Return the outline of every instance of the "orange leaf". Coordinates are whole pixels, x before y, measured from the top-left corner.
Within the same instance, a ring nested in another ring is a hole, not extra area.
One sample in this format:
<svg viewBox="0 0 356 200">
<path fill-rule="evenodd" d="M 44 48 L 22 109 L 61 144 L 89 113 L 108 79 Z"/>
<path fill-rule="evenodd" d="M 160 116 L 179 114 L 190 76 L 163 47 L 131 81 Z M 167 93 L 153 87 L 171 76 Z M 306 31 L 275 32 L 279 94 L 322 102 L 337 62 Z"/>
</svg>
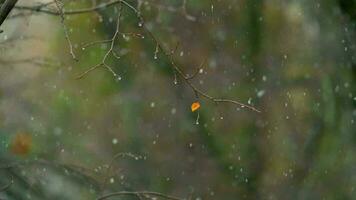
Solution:
<svg viewBox="0 0 356 200">
<path fill-rule="evenodd" d="M 27 155 L 30 151 L 32 144 L 32 136 L 26 133 L 17 133 L 14 137 L 11 142 L 10 151 L 14 154 L 19 155 L 23 155 L 21 156 Z"/>
<path fill-rule="evenodd" d="M 192 103 L 191 107 L 191 111 L 194 112 L 200 108 L 200 103 L 199 102 L 196 102 Z"/>
</svg>

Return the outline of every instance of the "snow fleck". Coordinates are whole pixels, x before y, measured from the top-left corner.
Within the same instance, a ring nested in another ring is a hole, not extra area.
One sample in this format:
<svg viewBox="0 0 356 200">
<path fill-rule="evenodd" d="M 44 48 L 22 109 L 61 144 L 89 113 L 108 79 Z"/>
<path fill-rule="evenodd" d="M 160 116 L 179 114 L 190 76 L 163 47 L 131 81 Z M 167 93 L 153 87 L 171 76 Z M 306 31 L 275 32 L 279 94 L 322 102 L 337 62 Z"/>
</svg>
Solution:
<svg viewBox="0 0 356 200">
<path fill-rule="evenodd" d="M 261 98 L 263 95 L 264 97 L 265 91 L 266 90 L 261 90 L 257 92 L 257 97 Z"/>
<path fill-rule="evenodd" d="M 110 182 L 112 185 L 115 181 L 114 178 L 110 178 Z"/>
<path fill-rule="evenodd" d="M 177 108 L 172 108 L 171 110 L 171 114 L 174 115 L 175 115 L 177 110 L 175 109 Z"/>
<path fill-rule="evenodd" d="M 112 140 L 112 144 L 116 145 L 118 143 L 118 139 L 117 138 L 113 138 Z"/>
<path fill-rule="evenodd" d="M 151 102 L 150 105 L 151 108 L 154 108 L 155 106 L 155 102 Z"/>
</svg>

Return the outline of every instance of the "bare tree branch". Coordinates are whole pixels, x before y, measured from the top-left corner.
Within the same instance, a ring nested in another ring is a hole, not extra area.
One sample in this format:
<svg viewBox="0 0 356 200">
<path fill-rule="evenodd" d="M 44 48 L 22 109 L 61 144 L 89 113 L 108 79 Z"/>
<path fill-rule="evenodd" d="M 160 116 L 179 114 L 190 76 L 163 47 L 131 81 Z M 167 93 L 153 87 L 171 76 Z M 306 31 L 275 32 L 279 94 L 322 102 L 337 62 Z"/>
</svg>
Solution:
<svg viewBox="0 0 356 200">
<path fill-rule="evenodd" d="M 65 37 L 69 46 L 70 53 L 73 59 L 73 60 L 78 61 L 74 52 L 72 43 L 69 36 L 68 29 L 65 24 L 64 19 L 65 21 L 65 17 L 64 15 L 62 2 L 61 2 L 58 0 L 54 0 L 55 3 L 57 7 L 59 15 L 60 15 L 61 19 L 61 23 L 63 27 L 65 35 Z"/>
<path fill-rule="evenodd" d="M 122 152 L 114 155 L 107 167 L 106 174 L 105 173 L 104 178 L 101 190 L 102 192 L 107 185 L 107 181 L 109 180 L 109 174 L 113 166 L 115 160 L 117 160 L 119 158 L 131 158 L 135 160 L 143 159 L 142 158 L 142 156 L 133 154 L 129 152 L 126 152 L 122 153 Z"/>
<path fill-rule="evenodd" d="M 63 25 L 64 16 L 67 15 L 81 14 L 86 13 L 93 12 L 110 7 L 117 4 L 121 4 L 125 6 L 135 13 L 140 21 L 140 25 L 143 28 L 144 32 L 148 34 L 150 39 L 156 44 L 155 59 L 160 50 L 169 60 L 173 69 L 182 80 L 192 89 L 195 94 L 197 98 L 201 97 L 209 100 L 215 103 L 231 103 L 237 105 L 242 108 L 247 108 L 251 110 L 259 113 L 261 111 L 250 105 L 245 104 L 239 101 L 214 97 L 208 94 L 197 87 L 193 84 L 191 80 L 198 74 L 196 73 L 191 76 L 187 76 L 183 71 L 174 58 L 172 51 L 166 50 L 165 48 L 152 32 L 148 28 L 145 23 L 144 17 L 141 14 L 141 12 L 128 2 L 125 0 L 111 0 L 110 2 L 98 4 L 93 4 L 93 7 L 66 11 L 62 9 L 55 10 L 48 8 L 49 3 L 45 6 L 16 6 L 15 9 L 27 10 L 35 12 L 39 12 L 53 15 L 57 15 L 61 16 Z M 90 46 L 95 44 L 111 42 L 110 48 L 105 54 L 101 63 L 97 64 L 85 71 L 76 78 L 80 79 L 96 69 L 101 67 L 105 67 L 109 71 L 120 81 L 121 77 L 117 75 L 111 67 L 105 62 L 109 55 L 113 55 L 114 57 L 118 58 L 113 50 L 115 43 L 120 32 L 119 33 L 120 12 L 118 17 L 116 30 L 113 36 L 110 40 L 106 40 L 95 42 L 88 44 Z M 66 37 L 68 42 L 70 46 L 70 52 L 73 58 L 76 58 L 73 52 L 69 38 L 67 32 Z M 186 1 L 183 1 L 181 10 L 186 13 Z M 58 4 L 57 0 L 53 0 Z"/>
<path fill-rule="evenodd" d="M 113 75 L 113 76 L 119 80 L 121 80 L 121 76 L 118 75 L 106 62 L 107 59 L 110 54 L 117 58 L 118 58 L 115 54 L 113 50 L 114 46 L 119 34 L 120 24 L 120 19 L 122 11 L 122 7 L 121 4 L 119 4 L 118 15 L 116 24 L 116 28 L 115 32 L 113 36 L 110 40 L 107 40 L 99 41 L 99 43 L 104 43 L 109 42 L 111 43 L 110 48 L 106 53 L 101 61 L 102 62 L 90 68 L 78 76 L 77 75 L 77 79 L 81 79 L 82 78 L 89 73 L 94 70 L 98 68 L 103 66 L 110 71 Z"/>
<path fill-rule="evenodd" d="M 125 5 L 138 15 L 137 16 L 141 22 L 140 22 L 144 30 L 149 36 L 154 43 L 156 44 L 155 57 L 159 49 L 171 62 L 171 67 L 176 71 L 181 79 L 183 79 L 186 84 L 193 90 L 196 95 L 197 99 L 199 97 L 203 97 L 216 103 L 223 103 L 221 102 L 231 103 L 239 106 L 243 108 L 247 108 L 251 110 L 259 113 L 261 111 L 252 106 L 245 104 L 235 100 L 216 98 L 197 88 L 191 81 L 191 77 L 186 76 L 185 74 L 175 60 L 171 52 L 170 54 L 165 48 L 155 36 L 148 28 L 145 23 L 145 21 L 143 17 L 138 10 L 134 8 L 134 7 L 124 0 L 122 0 L 123 4 Z"/>
<path fill-rule="evenodd" d="M 121 0 L 113 0 L 111 1 L 106 3 L 102 3 L 98 5 L 92 5 L 95 7 L 90 8 L 86 8 L 73 10 L 63 11 L 62 12 L 63 15 L 71 15 L 88 13 L 101 10 L 115 5 L 124 2 Z M 61 15 L 61 13 L 57 10 L 55 10 L 48 8 L 47 4 L 46 6 L 15 6 L 15 9 L 33 11 L 31 12 L 36 12 L 48 14 L 53 15 Z"/>
<path fill-rule="evenodd" d="M 124 0 L 112 0 L 106 3 L 102 3 L 98 4 L 97 2 L 93 0 L 92 7 L 90 8 L 79 9 L 77 10 L 64 11 L 63 14 L 68 15 L 77 14 L 81 14 L 96 11 L 103 9 L 105 9 L 109 7 L 122 2 Z M 158 8 L 160 10 L 164 10 L 175 13 L 180 13 L 188 20 L 192 21 L 196 21 L 196 17 L 192 16 L 193 15 L 188 14 L 186 7 L 186 0 L 184 0 L 181 7 L 180 8 L 176 8 L 171 6 L 167 6 L 158 4 L 153 4 L 153 6 Z M 15 6 L 15 9 L 32 11 L 33 12 L 37 12 L 49 14 L 54 15 L 60 15 L 60 13 L 54 10 L 48 8 L 49 5 L 53 3 L 54 2 L 48 2 L 50 3 L 45 3 L 38 6 Z M 139 12 L 141 7 L 143 3 L 143 1 L 142 0 L 137 0 L 137 9 Z"/>
</svg>

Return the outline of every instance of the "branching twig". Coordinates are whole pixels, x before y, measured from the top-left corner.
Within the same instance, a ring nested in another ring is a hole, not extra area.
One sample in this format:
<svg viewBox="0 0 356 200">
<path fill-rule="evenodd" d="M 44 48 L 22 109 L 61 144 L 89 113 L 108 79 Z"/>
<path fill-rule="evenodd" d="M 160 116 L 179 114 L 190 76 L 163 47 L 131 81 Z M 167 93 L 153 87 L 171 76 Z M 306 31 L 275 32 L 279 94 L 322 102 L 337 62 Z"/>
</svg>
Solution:
<svg viewBox="0 0 356 200">
<path fill-rule="evenodd" d="M 61 19 L 61 23 L 63 27 L 65 36 L 66 39 L 68 44 L 70 53 L 73 59 L 73 60 L 78 61 L 74 52 L 72 43 L 69 36 L 68 29 L 65 24 L 64 19 L 65 21 L 65 15 L 63 11 L 63 7 L 62 2 L 61 2 L 58 0 L 54 0 L 55 3 L 57 7 L 59 15 L 60 15 Z M 36 9 L 40 9 L 43 7 L 40 7 Z"/>
<path fill-rule="evenodd" d="M 94 5 L 94 7 L 81 9 L 71 10 L 66 11 L 64 10 L 61 12 L 51 9 L 46 6 L 38 8 L 40 7 L 36 6 L 16 6 L 13 8 L 20 10 L 25 10 L 35 12 L 48 14 L 53 15 L 57 15 L 57 16 L 62 14 L 64 15 L 68 15 L 81 14 L 93 12 L 97 11 L 113 6 L 122 2 L 122 0 L 113 0 L 111 1 L 106 3 L 102 3 L 98 5 Z M 58 0 L 54 0 L 56 1 Z"/>
<path fill-rule="evenodd" d="M 125 0 L 113 0 L 108 2 L 97 5 L 94 4 L 94 7 L 90 8 L 86 8 L 74 10 L 70 10 L 66 11 L 59 8 L 57 12 L 48 8 L 39 8 L 28 6 L 16 6 L 15 9 L 29 10 L 35 12 L 40 12 L 53 15 L 60 15 L 63 21 L 65 15 L 81 14 L 86 13 L 93 12 L 110 7 L 117 4 L 124 5 L 135 13 L 140 21 L 143 29 L 149 36 L 152 41 L 156 44 L 156 48 L 155 55 L 160 51 L 170 60 L 171 66 L 177 73 L 180 78 L 192 89 L 195 94 L 197 98 L 202 97 L 211 101 L 215 103 L 231 103 L 239 106 L 243 108 L 247 108 L 253 111 L 257 112 L 261 112 L 261 111 L 250 105 L 245 104 L 241 102 L 234 100 L 218 98 L 211 96 L 205 92 L 196 87 L 190 80 L 196 76 L 187 76 L 180 67 L 175 60 L 172 54 L 167 50 L 165 48 L 155 36 L 148 28 L 145 24 L 144 18 L 139 11 L 133 6 Z M 112 74 L 120 80 L 121 78 L 114 72 L 110 66 L 106 64 L 106 60 L 110 54 L 114 55 L 116 58 L 113 48 L 116 40 L 119 33 L 119 25 L 121 12 L 119 12 L 119 16 L 117 22 L 117 27 L 113 37 L 109 40 L 105 40 L 96 42 L 90 45 L 101 43 L 111 42 L 110 49 L 106 53 L 103 58 L 102 62 L 92 67 L 85 71 L 76 78 L 81 79 L 87 74 L 100 67 L 104 67 L 108 69 Z M 186 1 L 183 1 L 182 8 L 183 12 L 186 12 Z M 74 58 L 74 54 L 71 53 Z M 72 53 L 72 47 L 71 50 Z"/>
<path fill-rule="evenodd" d="M 115 56 L 117 58 L 113 52 L 114 46 L 119 34 L 120 24 L 120 19 L 122 11 L 122 7 L 120 3 L 119 5 L 118 14 L 116 28 L 115 32 L 113 36 L 110 40 L 105 40 L 94 42 L 89 44 L 89 46 L 92 45 L 100 43 L 106 43 L 110 42 L 111 44 L 109 49 L 104 56 L 101 62 L 101 63 L 98 64 L 90 68 L 78 76 L 77 75 L 77 79 L 81 79 L 82 78 L 92 71 L 98 68 L 103 66 L 109 70 L 113 75 L 113 76 L 119 80 L 121 80 L 121 78 L 110 66 L 106 64 L 106 61 L 109 55 L 111 54 Z"/>
<path fill-rule="evenodd" d="M 199 89 L 191 82 L 191 78 L 185 75 L 185 74 L 180 67 L 176 62 L 172 54 L 167 51 L 164 47 L 151 31 L 148 28 L 145 23 L 143 16 L 132 6 L 127 2 L 123 0 L 123 3 L 134 12 L 136 13 L 144 30 L 149 36 L 151 39 L 156 45 L 156 49 L 155 53 L 156 55 L 157 49 L 161 51 L 170 61 L 173 68 L 189 87 L 193 90 L 197 97 L 203 97 L 216 103 L 225 102 L 232 103 L 237 105 L 243 108 L 247 108 L 256 112 L 262 112 L 252 106 L 245 104 L 235 100 L 216 98 Z"/>
<path fill-rule="evenodd" d="M 164 47 L 151 31 L 148 28 L 145 23 L 145 21 L 143 17 L 139 11 L 125 0 L 120 0 L 123 4 L 135 13 L 140 21 L 140 23 L 145 32 L 149 35 L 150 39 L 156 44 L 155 57 L 156 58 L 158 51 L 161 51 L 170 61 L 171 65 L 173 68 L 189 87 L 193 90 L 197 97 L 203 97 L 214 102 L 215 103 L 223 103 L 221 102 L 231 103 L 239 106 L 243 108 L 247 108 L 256 112 L 260 112 L 259 110 L 254 107 L 240 102 L 235 100 L 216 98 L 197 88 L 191 81 L 192 77 L 186 76 L 185 74 L 175 61 L 173 55 L 167 51 Z M 78 78 L 82 78 L 83 77 L 88 73 L 103 65 L 104 61 L 100 66 L 96 65 L 80 75 Z M 105 59 L 110 52 L 110 50 L 109 50 L 105 57 L 104 56 Z"/>
<path fill-rule="evenodd" d="M 112 6 L 116 4 L 122 3 L 122 0 L 111 0 L 111 1 L 104 3 L 99 4 L 93 3 L 91 8 L 78 9 L 76 10 L 63 11 L 64 16 L 65 15 L 80 14 L 92 12 L 107 8 Z M 50 2 L 48 3 L 42 4 L 38 6 L 15 6 L 15 9 L 21 10 L 25 10 L 33 12 L 44 13 L 54 15 L 60 15 L 60 13 L 54 10 L 49 9 L 48 6 L 54 2 Z M 184 0 L 180 9 L 175 8 L 171 6 L 167 6 L 155 4 L 151 5 L 154 6 L 161 10 L 164 10 L 175 13 L 180 13 L 188 20 L 192 21 L 196 21 L 196 17 L 193 16 L 187 13 L 186 4 L 186 0 Z M 142 5 L 143 0 L 136 0 L 138 1 L 138 5 L 137 6 L 139 10 Z"/>
</svg>

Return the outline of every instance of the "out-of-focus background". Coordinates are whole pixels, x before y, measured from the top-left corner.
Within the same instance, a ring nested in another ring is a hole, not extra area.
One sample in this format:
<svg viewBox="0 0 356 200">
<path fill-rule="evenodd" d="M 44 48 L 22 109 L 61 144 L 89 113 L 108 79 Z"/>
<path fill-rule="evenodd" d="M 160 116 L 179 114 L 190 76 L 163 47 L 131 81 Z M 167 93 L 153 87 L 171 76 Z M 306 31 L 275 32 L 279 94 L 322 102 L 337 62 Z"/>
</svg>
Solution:
<svg viewBox="0 0 356 200">
<path fill-rule="evenodd" d="M 78 75 L 101 62 L 111 43 L 104 43 L 82 48 L 88 43 L 113 38 L 119 8 L 113 6 L 84 14 L 64 16 L 64 23 L 79 62 L 72 60 L 60 17 L 37 12 L 15 9 L 2 27 L 0 37 L 0 199 L 94 199 L 103 194 L 121 191 L 152 191 L 187 199 L 201 200 L 266 199 L 356 199 L 356 52 L 356 1 L 352 0 L 162 0 L 126 0 L 129 4 L 138 9 L 145 18 L 145 25 L 167 49 L 177 49 L 173 57 L 185 73 L 192 75 L 202 64 L 202 69 L 192 81 L 197 87 L 213 96 L 237 100 L 255 107 L 263 112 L 259 113 L 227 103 L 216 104 L 203 98 L 198 98 L 201 106 L 198 112 L 191 112 L 190 105 L 197 100 L 194 93 L 174 71 L 167 56 L 156 50 L 156 45 L 145 32 L 139 19 L 126 5 L 121 8 L 120 33 L 113 49 L 116 57 L 111 55 L 105 62 L 121 77 L 115 77 L 103 67 L 90 72 L 81 79 L 75 79 Z M 104 0 L 63 0 L 65 11 L 91 7 L 109 2 Z M 38 6 L 49 1 L 30 1 L 20 0 L 17 5 Z M 109 199 L 138 199 L 120 196 Z M 53 4 L 49 4 L 49 9 L 57 10 Z"/>
</svg>

